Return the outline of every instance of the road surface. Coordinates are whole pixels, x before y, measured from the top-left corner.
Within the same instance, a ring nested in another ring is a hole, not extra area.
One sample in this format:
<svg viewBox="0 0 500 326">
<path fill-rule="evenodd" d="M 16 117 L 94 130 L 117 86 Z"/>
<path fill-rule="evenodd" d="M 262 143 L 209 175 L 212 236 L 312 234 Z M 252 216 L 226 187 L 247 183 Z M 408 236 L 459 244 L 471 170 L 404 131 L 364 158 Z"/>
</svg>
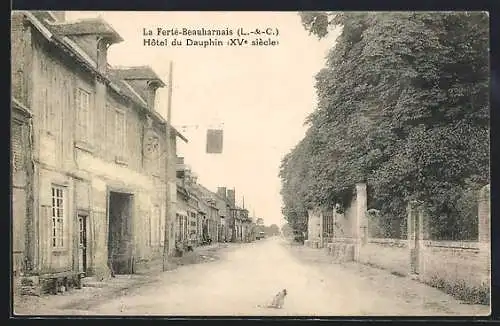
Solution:
<svg viewBox="0 0 500 326">
<path fill-rule="evenodd" d="M 86 307 L 67 307 L 69 315 L 69 309 L 85 309 L 85 314 L 96 315 L 189 315 L 208 316 L 212 315 L 241 316 L 253 315 L 258 316 L 274 315 L 283 316 L 340 316 L 367 315 L 371 316 L 474 315 L 484 315 L 490 313 L 487 306 L 462 304 L 443 292 L 407 278 L 395 276 L 385 271 L 357 264 L 336 264 L 331 262 L 324 252 L 299 246 L 292 246 L 281 238 L 274 238 L 257 241 L 249 244 L 233 245 L 221 250 L 221 258 L 211 262 L 193 265 L 183 266 L 175 270 L 160 274 L 152 283 L 143 285 L 110 299 L 90 301 Z M 257 307 L 265 304 L 272 299 L 273 295 L 283 288 L 287 289 L 288 293 L 283 309 L 269 309 Z"/>
</svg>

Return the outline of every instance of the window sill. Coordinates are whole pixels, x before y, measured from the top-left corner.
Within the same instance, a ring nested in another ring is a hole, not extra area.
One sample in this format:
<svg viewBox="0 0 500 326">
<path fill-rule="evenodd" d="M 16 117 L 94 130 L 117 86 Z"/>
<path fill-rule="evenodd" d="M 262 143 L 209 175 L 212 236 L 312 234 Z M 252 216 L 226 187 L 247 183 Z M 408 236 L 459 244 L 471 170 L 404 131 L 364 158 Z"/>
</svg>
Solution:
<svg viewBox="0 0 500 326">
<path fill-rule="evenodd" d="M 115 163 L 121 165 L 125 166 L 128 165 L 128 164 L 125 158 L 121 156 L 115 156 Z"/>
<path fill-rule="evenodd" d="M 94 151 L 93 147 L 89 144 L 85 142 L 81 141 L 76 141 L 74 144 L 75 147 L 79 149 L 92 154 Z"/>
</svg>

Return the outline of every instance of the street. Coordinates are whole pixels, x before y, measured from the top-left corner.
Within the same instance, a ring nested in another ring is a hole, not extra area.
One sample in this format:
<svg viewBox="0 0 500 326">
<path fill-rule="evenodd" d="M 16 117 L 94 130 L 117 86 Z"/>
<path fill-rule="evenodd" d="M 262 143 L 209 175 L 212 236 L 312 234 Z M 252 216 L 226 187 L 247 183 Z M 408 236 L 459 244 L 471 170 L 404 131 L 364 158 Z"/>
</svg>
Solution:
<svg viewBox="0 0 500 326">
<path fill-rule="evenodd" d="M 332 263 L 323 251 L 290 244 L 279 238 L 270 238 L 248 244 L 235 244 L 219 250 L 220 259 L 205 263 L 185 266 L 158 275 L 154 282 L 146 283 L 104 300 L 88 300 L 84 307 L 78 307 L 67 304 L 57 314 L 116 315 L 194 315 L 207 316 L 213 315 L 240 316 L 248 315 L 311 316 L 342 316 L 365 315 L 374 316 L 403 315 L 407 316 L 430 315 L 484 315 L 489 313 L 488 306 L 462 304 L 443 292 L 412 280 L 390 274 L 389 272 L 353 263 L 341 264 Z M 288 292 L 283 310 L 257 307 L 269 302 L 275 294 L 285 287 Z"/>
</svg>

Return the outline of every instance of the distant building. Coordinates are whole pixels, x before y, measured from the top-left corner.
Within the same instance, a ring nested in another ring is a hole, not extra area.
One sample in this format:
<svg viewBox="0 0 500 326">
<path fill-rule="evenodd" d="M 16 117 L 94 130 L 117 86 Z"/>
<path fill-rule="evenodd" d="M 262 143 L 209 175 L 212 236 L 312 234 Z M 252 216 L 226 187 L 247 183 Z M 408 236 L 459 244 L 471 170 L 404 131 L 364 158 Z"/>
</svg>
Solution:
<svg viewBox="0 0 500 326">
<path fill-rule="evenodd" d="M 202 240 L 202 231 L 203 209 L 200 205 L 200 200 L 194 188 L 196 182 L 196 178 L 188 167 L 184 163 L 184 158 L 178 156 L 177 161 L 177 192 L 180 197 L 177 208 L 176 219 L 176 230 L 175 239 L 176 243 L 189 244 L 195 246 L 199 245 Z"/>
<path fill-rule="evenodd" d="M 196 184 L 197 188 L 201 195 L 203 200 L 207 207 L 207 222 L 206 220 L 207 228 L 207 235 L 211 242 L 218 242 L 219 238 L 221 219 L 219 212 L 219 208 L 217 202 L 217 194 L 209 190 L 200 184 Z"/>
<path fill-rule="evenodd" d="M 216 194 L 215 198 L 219 216 L 218 239 L 219 242 L 225 242 L 229 241 L 230 237 L 227 225 L 229 217 L 229 204 L 227 201 L 226 189 L 219 187 Z"/>
</svg>

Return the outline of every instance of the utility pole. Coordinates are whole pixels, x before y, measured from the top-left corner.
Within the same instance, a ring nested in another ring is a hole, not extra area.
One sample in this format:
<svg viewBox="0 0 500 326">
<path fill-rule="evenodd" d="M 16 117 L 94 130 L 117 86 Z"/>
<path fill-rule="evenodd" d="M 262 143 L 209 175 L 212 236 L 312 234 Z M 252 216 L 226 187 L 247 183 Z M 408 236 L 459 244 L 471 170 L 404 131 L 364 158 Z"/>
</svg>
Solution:
<svg viewBox="0 0 500 326">
<path fill-rule="evenodd" d="M 171 163 L 170 160 L 176 158 L 169 155 L 171 151 L 171 117 L 172 95 L 172 88 L 173 90 L 172 82 L 173 64 L 171 60 L 170 62 L 169 72 L 168 89 L 167 119 L 166 128 L 166 144 L 165 148 L 167 153 L 165 161 L 165 181 L 166 189 L 165 194 L 166 198 L 165 207 L 165 219 L 163 253 L 163 271 L 166 271 L 168 258 L 169 240 L 169 222 L 171 214 L 172 206 L 170 183 L 170 169 L 169 167 Z"/>
</svg>

